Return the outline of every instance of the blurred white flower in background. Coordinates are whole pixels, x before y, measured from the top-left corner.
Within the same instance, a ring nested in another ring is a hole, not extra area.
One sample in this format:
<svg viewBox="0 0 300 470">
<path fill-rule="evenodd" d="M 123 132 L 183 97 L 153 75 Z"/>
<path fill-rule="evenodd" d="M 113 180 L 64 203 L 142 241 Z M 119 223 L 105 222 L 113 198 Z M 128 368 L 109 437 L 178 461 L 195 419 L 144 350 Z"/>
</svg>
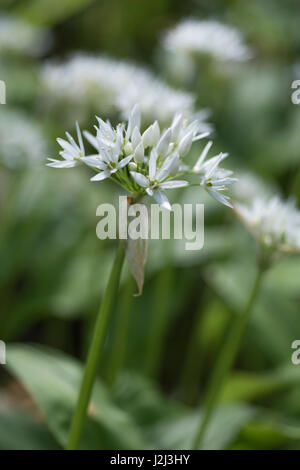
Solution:
<svg viewBox="0 0 300 470">
<path fill-rule="evenodd" d="M 38 123 L 23 112 L 15 110 L 9 110 L 6 106 L 2 106 L 0 116 L 0 159 L 7 167 L 12 168 L 21 167 L 39 162 L 43 163 L 45 152 L 47 152 L 47 147 L 42 130 Z"/>
<path fill-rule="evenodd" d="M 49 101 L 58 104 L 62 101 L 100 111 L 104 113 L 117 113 L 126 118 L 135 104 L 139 105 L 144 120 L 149 123 L 156 119 L 162 124 L 170 124 L 175 113 L 179 111 L 187 117 L 192 119 L 195 113 L 201 122 L 203 132 L 211 127 L 204 121 L 208 118 L 205 110 L 197 112 L 195 108 L 195 98 L 193 94 L 172 88 L 154 75 L 148 70 L 126 61 L 120 61 L 102 56 L 93 56 L 80 53 L 61 63 L 50 62 L 42 69 L 42 80 L 46 96 Z"/>
<path fill-rule="evenodd" d="M 234 207 L 237 214 L 258 241 L 262 247 L 272 253 L 292 252 L 296 252 L 300 251 L 300 212 L 297 208 L 294 200 L 290 199 L 286 202 L 281 200 L 277 195 L 270 198 L 256 197 L 248 205 L 236 203 Z"/>
<path fill-rule="evenodd" d="M 273 184 L 262 179 L 258 176 L 253 173 L 249 172 L 236 172 L 237 179 L 238 179 L 237 183 L 233 186 L 232 199 L 238 202 L 242 203 L 246 203 L 253 200 L 256 196 L 265 197 L 265 198 L 270 197 L 274 190 Z"/>
<path fill-rule="evenodd" d="M 251 50 L 244 42 L 243 36 L 240 31 L 233 27 L 218 22 L 213 20 L 207 20 L 185 19 L 178 24 L 173 28 L 166 32 L 163 38 L 163 47 L 167 50 L 184 56 L 203 55 L 207 55 L 221 61 L 231 61 L 238 62 L 248 60 L 252 55 Z"/>
<path fill-rule="evenodd" d="M 43 28 L 35 26 L 15 16 L 1 13 L 0 18 L 0 53 L 12 53 L 24 54 L 32 56 L 37 56 L 43 53 L 51 46 L 52 40 L 50 32 Z"/>
</svg>

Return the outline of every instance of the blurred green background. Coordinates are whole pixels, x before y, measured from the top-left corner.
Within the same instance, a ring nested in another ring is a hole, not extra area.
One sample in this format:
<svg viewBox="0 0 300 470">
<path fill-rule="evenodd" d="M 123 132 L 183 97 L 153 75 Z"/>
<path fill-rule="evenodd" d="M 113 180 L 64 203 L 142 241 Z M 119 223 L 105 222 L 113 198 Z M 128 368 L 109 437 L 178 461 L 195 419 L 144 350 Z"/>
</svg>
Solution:
<svg viewBox="0 0 300 470">
<path fill-rule="evenodd" d="M 297 78 L 297 65 L 300 54 L 299 2 L 295 0 L 219 0 L 155 0 L 142 2 L 138 0 L 1 0 L 0 25 L 0 79 L 7 83 L 7 105 L 0 105 L 0 337 L 7 345 L 7 365 L 0 365 L 0 449 L 37 449 L 62 448 L 66 441 L 72 408 L 97 309 L 112 261 L 114 242 L 96 239 L 96 208 L 100 202 L 116 201 L 116 190 L 110 183 L 89 184 L 88 173 L 77 169 L 57 171 L 45 166 L 47 156 L 57 156 L 58 148 L 55 139 L 67 130 L 74 134 L 75 121 L 91 129 L 95 109 L 87 109 L 84 118 L 62 101 L 52 106 L 42 83 L 41 70 L 49 60 L 67 61 L 70 54 L 79 51 L 132 61 L 139 66 L 146 66 L 171 86 L 195 93 L 197 108 L 210 108 L 209 122 L 214 126 L 215 149 L 231 153 L 226 166 L 242 177 L 251 173 L 250 182 L 241 184 L 234 197 L 241 199 L 260 188 L 300 199 L 300 109 L 291 102 L 291 82 Z M 172 202 L 205 202 L 205 246 L 200 252 L 185 252 L 179 241 L 159 241 L 150 243 L 143 296 L 135 298 L 136 288 L 126 268 L 102 357 L 98 380 L 81 447 L 94 449 L 113 448 L 188 448 L 201 412 L 199 405 L 210 372 L 232 319 L 242 308 L 247 299 L 255 271 L 255 244 L 231 211 L 214 203 L 197 190 L 188 189 L 183 193 L 174 193 Z M 205 441 L 205 448 L 224 449 L 300 449 L 300 366 L 291 365 L 292 342 L 300 337 L 300 257 L 284 258 L 266 276 L 240 351 L 237 363 L 223 394 L 222 401 Z M 161 33 L 186 17 L 212 18 L 238 28 L 255 54 L 252 59 L 239 65 L 197 62 L 195 77 L 184 82 L 170 70 L 161 46 Z M 17 47 L 1 47 L 1 18 L 7 14 L 46 29 L 45 46 L 38 53 L 22 49 L 22 34 L 16 31 Z M 100 101 L 93 104 L 103 118 L 117 119 L 116 115 L 103 115 Z M 203 144 L 198 143 L 195 152 L 200 152 Z"/>
</svg>

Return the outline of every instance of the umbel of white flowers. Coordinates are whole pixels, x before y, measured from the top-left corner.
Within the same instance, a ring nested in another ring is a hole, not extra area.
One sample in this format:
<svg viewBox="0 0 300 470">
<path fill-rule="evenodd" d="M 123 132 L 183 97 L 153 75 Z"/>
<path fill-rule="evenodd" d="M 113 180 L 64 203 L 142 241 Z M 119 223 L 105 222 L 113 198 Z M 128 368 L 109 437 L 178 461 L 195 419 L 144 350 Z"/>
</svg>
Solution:
<svg viewBox="0 0 300 470">
<path fill-rule="evenodd" d="M 66 133 L 67 139 L 56 139 L 63 149 L 60 153 L 62 160 L 50 159 L 49 166 L 56 168 L 70 168 L 82 163 L 90 167 L 96 172 L 90 181 L 102 181 L 106 179 L 110 179 L 122 187 L 131 195 L 138 197 L 146 195 L 151 196 L 163 207 L 171 211 L 171 206 L 165 194 L 165 190 L 182 187 L 200 185 L 214 198 L 223 204 L 232 207 L 228 196 L 221 193 L 237 180 L 231 177 L 233 172 L 219 168 L 219 165 L 227 155 L 222 153 L 206 160 L 207 154 L 213 142 L 208 142 L 195 164 L 190 166 L 183 160 L 189 152 L 193 142 L 206 137 L 208 133 L 199 133 L 200 123 L 196 120 L 189 123 L 179 112 L 175 115 L 170 127 L 161 131 L 157 120 L 141 134 L 141 119 L 139 107 L 135 105 L 131 112 L 127 124 L 121 123 L 114 128 L 109 121 L 105 122 L 97 116 L 98 123 L 95 136 L 85 131 L 84 136 L 95 149 L 93 155 L 86 155 L 81 132 L 78 123 L 76 123 L 78 144 L 70 134 Z"/>
<path fill-rule="evenodd" d="M 203 21 L 191 18 L 182 21 L 173 28 L 165 33 L 163 40 L 163 45 L 167 50 L 186 55 L 201 55 L 203 54 L 211 56 L 218 60 L 225 61 L 240 62 L 251 58 L 252 54 L 251 50 L 244 42 L 244 38 L 240 31 L 233 27 L 213 20 L 205 20 Z"/>
<path fill-rule="evenodd" d="M 10 109 L 6 106 L 2 106 L 0 116 L 0 139 L 1 143 L 0 158 L 1 163 L 10 168 L 14 168 L 40 164 L 43 164 L 43 156 L 47 151 L 46 140 L 42 129 L 38 123 L 25 113 Z"/>
<path fill-rule="evenodd" d="M 271 256 L 286 253 L 300 252 L 300 212 L 295 205 L 295 201 L 291 199 L 285 202 L 281 200 L 279 196 L 267 197 L 260 196 L 253 199 L 251 205 L 240 204 L 236 203 L 235 208 L 236 213 L 252 233 L 259 243 L 262 253 Z"/>
<path fill-rule="evenodd" d="M 48 49 L 52 42 L 52 37 L 48 30 L 33 25 L 23 20 L 16 16 L 5 13 L 1 13 L 0 18 L 0 53 L 23 53 L 33 56 L 40 55 Z"/>
<path fill-rule="evenodd" d="M 149 124 L 156 118 L 161 125 L 169 125 L 175 113 L 180 111 L 187 117 L 193 119 L 193 115 L 200 122 L 202 131 L 210 130 L 212 126 L 206 121 L 209 116 L 209 110 L 205 109 L 200 110 L 196 108 L 196 99 L 193 93 L 188 92 L 173 88 L 146 68 L 130 62 L 117 60 L 106 56 L 95 56 L 85 53 L 77 53 L 61 63 L 50 61 L 41 70 L 41 82 L 45 92 L 47 103 L 61 106 L 61 103 L 67 103 L 67 109 L 78 107 L 80 114 L 86 109 L 94 109 L 95 102 L 102 113 L 113 115 L 117 113 L 126 119 L 134 105 L 138 103 L 144 120 Z"/>
</svg>

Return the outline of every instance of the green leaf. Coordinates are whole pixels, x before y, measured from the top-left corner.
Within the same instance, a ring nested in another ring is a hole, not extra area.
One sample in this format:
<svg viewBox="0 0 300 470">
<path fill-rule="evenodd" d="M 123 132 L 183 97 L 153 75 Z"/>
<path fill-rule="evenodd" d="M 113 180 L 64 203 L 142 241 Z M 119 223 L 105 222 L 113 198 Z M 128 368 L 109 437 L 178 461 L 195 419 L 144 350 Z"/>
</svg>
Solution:
<svg viewBox="0 0 300 470">
<path fill-rule="evenodd" d="M 264 358 L 278 367 L 279 363 L 284 364 L 290 361 L 291 341 L 300 336 L 299 313 L 298 301 L 290 297 L 289 293 L 295 293 L 296 282 L 289 276 L 286 280 L 283 290 L 279 288 L 278 272 L 280 274 L 280 265 L 276 265 L 263 277 L 246 332 L 246 339 L 256 352 L 255 356 L 248 353 L 244 359 L 249 362 L 257 357 L 257 351 L 263 353 Z M 251 290 L 256 269 L 253 258 L 245 255 L 237 261 L 231 261 L 223 264 L 219 263 L 211 266 L 205 271 L 205 278 L 213 289 L 236 314 L 242 312 Z"/>
<path fill-rule="evenodd" d="M 1 423 L 0 430 L 0 450 L 47 450 L 58 449 L 60 448 L 44 425 L 36 420 L 35 420 L 20 407 L 10 400 L 8 400 L 4 393 L 0 393 L 0 419 Z"/>
<path fill-rule="evenodd" d="M 200 423 L 202 413 L 198 410 L 192 411 L 183 404 L 172 399 L 164 397 L 153 382 L 135 374 L 131 373 L 122 375 L 119 379 L 114 391 L 117 402 L 133 416 L 140 425 L 147 438 L 155 449 L 189 449 Z M 257 411 L 253 406 L 237 403 L 220 407 L 213 418 L 204 442 L 204 449 L 221 449 L 226 448 L 233 442 L 240 431 L 248 422 L 256 417 Z"/>
<path fill-rule="evenodd" d="M 132 372 L 128 372 L 120 376 L 116 385 L 113 391 L 117 403 L 130 414 L 146 433 L 148 428 L 149 427 L 162 420 L 163 416 L 170 416 L 170 414 L 175 413 L 182 412 L 186 410 L 184 405 L 170 398 L 166 398 L 160 391 L 155 383 L 147 378 Z"/>
<path fill-rule="evenodd" d="M 289 423 L 285 420 L 273 419 L 270 417 L 250 423 L 244 428 L 240 436 L 241 440 L 245 440 L 252 449 L 271 449 L 286 448 L 287 444 L 291 448 L 299 449 L 300 434 L 299 423 Z"/>
<path fill-rule="evenodd" d="M 278 392 L 283 391 L 296 385 L 300 385 L 300 378 L 298 369 L 294 366 L 286 367 L 273 372 L 257 373 L 242 372 L 234 373 L 225 386 L 222 395 L 222 401 L 226 402 L 237 401 L 251 401 L 263 398 Z"/>
<path fill-rule="evenodd" d="M 9 407 L 0 411 L 0 419 L 1 423 L 0 432 L 0 450 L 46 450 L 59 449 L 59 447 L 47 429 L 41 424 L 34 421 L 20 409 L 12 409 Z"/>
<path fill-rule="evenodd" d="M 203 442 L 202 449 L 210 449 L 217 450 L 226 449 L 234 440 L 242 428 L 251 420 L 256 416 L 256 409 L 247 405 L 234 403 L 228 406 L 219 408 L 212 419 Z M 201 412 L 190 411 L 188 412 L 173 415 L 169 418 L 164 420 L 156 426 L 153 427 L 153 436 L 159 448 L 166 449 L 189 449 L 199 427 L 201 418 Z"/>
<path fill-rule="evenodd" d="M 45 25 L 54 25 L 61 22 L 82 10 L 95 1 L 96 0 L 66 0 L 62 1 L 58 0 L 30 0 L 19 5 L 14 9 L 15 13 L 36 24 Z"/>
<path fill-rule="evenodd" d="M 83 371 L 81 364 L 65 355 L 53 350 L 31 345 L 18 344 L 7 347 L 7 365 L 10 370 L 22 383 L 37 403 L 49 428 L 60 444 L 65 447 L 67 442 L 71 418 L 75 406 Z M 138 430 L 128 415 L 112 403 L 104 386 L 97 379 L 93 392 L 84 429 L 84 433 L 81 443 L 81 449 L 137 449 L 147 447 L 140 437 Z"/>
</svg>

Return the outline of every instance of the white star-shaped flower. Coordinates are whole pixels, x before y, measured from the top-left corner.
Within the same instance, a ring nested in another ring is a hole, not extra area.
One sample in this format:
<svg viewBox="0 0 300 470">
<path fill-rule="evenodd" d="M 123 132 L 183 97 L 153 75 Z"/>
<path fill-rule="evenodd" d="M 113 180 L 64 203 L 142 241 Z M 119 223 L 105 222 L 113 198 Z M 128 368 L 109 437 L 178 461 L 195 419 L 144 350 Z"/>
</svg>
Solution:
<svg viewBox="0 0 300 470">
<path fill-rule="evenodd" d="M 51 162 L 46 165 L 56 168 L 69 168 L 73 167 L 77 164 L 79 160 L 85 158 L 85 151 L 84 147 L 81 133 L 80 128 L 78 122 L 76 122 L 76 128 L 78 141 L 78 145 L 72 136 L 66 131 L 67 140 L 61 138 L 57 138 L 57 141 L 63 150 L 59 152 L 63 159 L 64 160 L 58 160 L 50 158 L 47 159 Z"/>
<path fill-rule="evenodd" d="M 161 168 L 157 169 L 157 160 L 158 156 L 156 150 L 152 150 L 149 160 L 149 170 L 148 177 L 138 172 L 131 171 L 130 174 L 138 185 L 145 190 L 148 195 L 154 197 L 158 204 L 171 211 L 171 206 L 166 196 L 162 190 L 184 187 L 188 185 L 188 181 L 178 180 L 171 180 L 167 181 L 168 177 L 173 173 L 174 169 L 178 168 L 179 160 L 179 155 L 176 153 L 168 157 L 164 162 Z"/>
<path fill-rule="evenodd" d="M 233 207 L 228 196 L 218 193 L 221 191 L 225 191 L 228 186 L 237 182 L 237 178 L 231 178 L 232 171 L 218 168 L 218 165 L 229 155 L 225 153 L 221 153 L 213 157 L 206 161 L 205 160 L 210 148 L 212 145 L 212 141 L 209 141 L 206 145 L 193 168 L 193 172 L 201 175 L 200 185 L 205 188 L 208 193 L 215 199 L 221 203 L 229 207 Z"/>
</svg>

